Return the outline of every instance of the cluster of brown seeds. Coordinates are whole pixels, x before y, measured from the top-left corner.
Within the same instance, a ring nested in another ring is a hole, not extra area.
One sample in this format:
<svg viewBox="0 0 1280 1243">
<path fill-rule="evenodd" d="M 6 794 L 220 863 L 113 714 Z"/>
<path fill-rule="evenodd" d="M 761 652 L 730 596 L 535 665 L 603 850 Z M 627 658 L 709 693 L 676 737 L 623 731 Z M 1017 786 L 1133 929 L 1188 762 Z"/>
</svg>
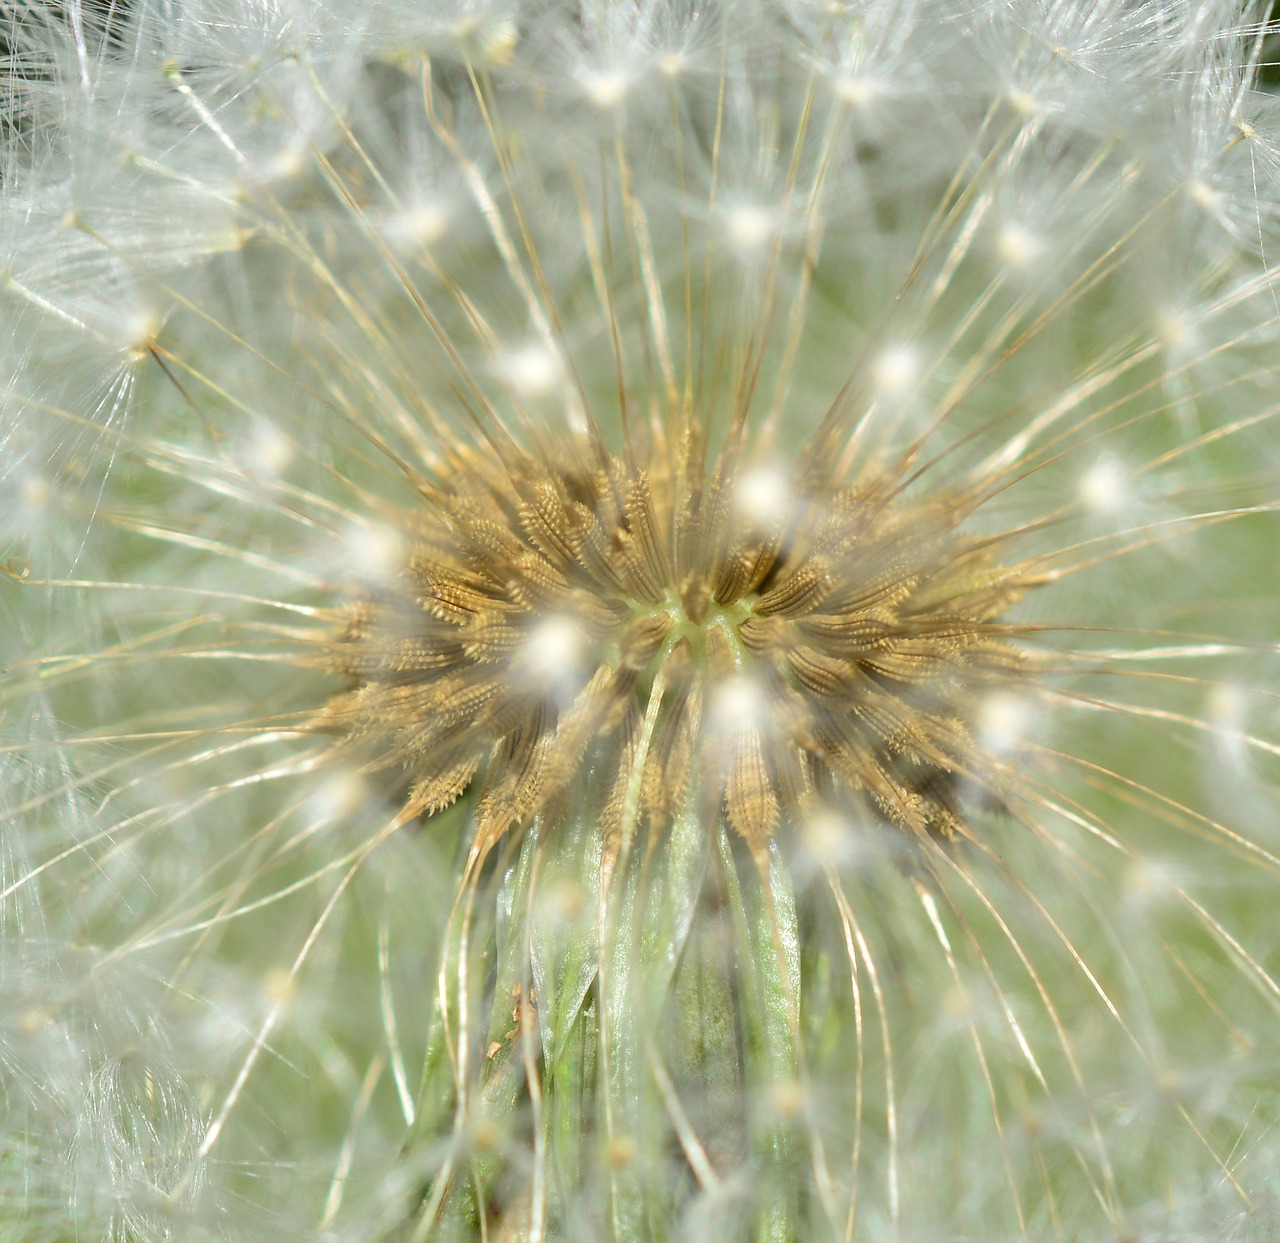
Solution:
<svg viewBox="0 0 1280 1243">
<path fill-rule="evenodd" d="M 424 486 L 422 507 L 399 522 L 405 553 L 401 570 L 347 605 L 326 649 L 325 665 L 350 683 L 326 705 L 325 726 L 346 736 L 371 768 L 400 768 L 411 782 L 404 818 L 439 811 L 476 784 L 477 840 L 486 844 L 533 819 L 590 805 L 616 838 L 688 810 L 726 820 L 757 850 L 781 827 L 826 806 L 856 807 L 911 834 L 950 837 L 962 832 L 960 793 L 970 786 L 989 794 L 994 780 L 968 725 L 982 689 L 1006 677 L 1020 660 L 999 618 L 1022 590 L 1016 573 L 1001 567 L 989 541 L 958 532 L 967 509 L 956 496 L 911 500 L 882 475 L 838 487 L 741 466 L 730 451 L 708 470 L 691 470 L 688 452 L 663 448 L 642 464 L 603 453 L 461 455 L 451 481 Z"/>
</svg>

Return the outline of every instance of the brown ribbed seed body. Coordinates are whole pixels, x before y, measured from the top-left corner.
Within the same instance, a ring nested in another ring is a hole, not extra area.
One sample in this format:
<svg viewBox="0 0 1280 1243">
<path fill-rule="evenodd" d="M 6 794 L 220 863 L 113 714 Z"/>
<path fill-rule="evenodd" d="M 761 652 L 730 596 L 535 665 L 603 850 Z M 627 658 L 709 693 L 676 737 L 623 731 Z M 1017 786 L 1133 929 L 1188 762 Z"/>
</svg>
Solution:
<svg viewBox="0 0 1280 1243">
<path fill-rule="evenodd" d="M 908 834 L 950 837 L 964 832 L 960 800 L 965 789 L 998 799 L 998 781 L 969 729 L 979 697 L 1021 663 L 999 618 L 1024 588 L 1017 572 L 1000 567 L 989 540 L 959 534 L 968 508 L 959 497 L 905 498 L 889 477 L 862 477 L 849 486 L 781 485 L 788 503 L 756 513 L 728 454 L 693 484 L 687 460 L 669 453 L 632 466 L 598 450 L 591 466 L 526 454 L 516 462 L 465 453 L 451 482 L 423 486 L 423 506 L 396 519 L 404 553 L 399 571 L 349 602 L 336 626 L 323 663 L 350 682 L 324 709 L 323 728 L 341 733 L 369 770 L 403 772 L 409 788 L 402 819 L 438 811 L 476 784 L 476 836 L 482 847 L 539 815 L 592 806 L 615 842 L 641 826 L 661 827 L 683 808 L 726 819 L 756 851 L 780 828 L 831 807 L 897 826 Z"/>
</svg>

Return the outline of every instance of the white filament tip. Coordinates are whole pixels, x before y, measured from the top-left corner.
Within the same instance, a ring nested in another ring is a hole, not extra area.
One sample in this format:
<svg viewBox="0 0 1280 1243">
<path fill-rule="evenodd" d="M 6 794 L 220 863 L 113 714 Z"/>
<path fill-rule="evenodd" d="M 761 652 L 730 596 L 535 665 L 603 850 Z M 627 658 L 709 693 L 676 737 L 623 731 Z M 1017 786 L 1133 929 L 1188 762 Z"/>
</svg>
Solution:
<svg viewBox="0 0 1280 1243">
<path fill-rule="evenodd" d="M 1079 498 L 1085 508 L 1095 514 L 1102 516 L 1110 516 L 1122 511 L 1131 498 L 1128 478 L 1122 466 L 1116 460 L 1107 458 L 1098 461 L 1085 472 L 1079 483 Z"/>
<path fill-rule="evenodd" d="M 533 627 L 520 650 L 517 662 L 520 671 L 544 688 L 574 682 L 580 673 L 586 653 L 586 637 L 580 625 L 571 618 L 560 616 L 543 620 Z"/>
</svg>

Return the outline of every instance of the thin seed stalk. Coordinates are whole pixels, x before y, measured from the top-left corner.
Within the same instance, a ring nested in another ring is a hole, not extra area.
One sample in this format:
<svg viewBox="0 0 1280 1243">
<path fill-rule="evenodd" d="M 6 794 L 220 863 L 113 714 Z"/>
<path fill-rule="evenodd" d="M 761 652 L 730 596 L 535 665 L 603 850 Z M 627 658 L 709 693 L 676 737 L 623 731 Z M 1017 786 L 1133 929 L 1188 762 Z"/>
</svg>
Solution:
<svg viewBox="0 0 1280 1243">
<path fill-rule="evenodd" d="M 494 870 L 502 870 L 472 913 L 465 979 L 485 1007 L 469 1033 L 460 1030 L 457 1004 L 434 1019 L 418 1106 L 419 1132 L 409 1149 L 438 1168 L 407 1238 L 556 1237 L 585 1215 L 598 1216 L 604 1237 L 619 1240 L 667 1240 L 681 1203 L 687 1225 L 705 1238 L 783 1240 L 798 1237 L 803 1139 L 798 1122 L 799 928 L 789 874 L 776 860 L 763 872 L 724 822 L 709 829 L 695 812 L 678 814 L 658 848 L 624 853 L 615 870 L 605 869 L 606 837 L 600 826 L 575 813 L 550 831 L 536 822 Z M 453 929 L 442 978 L 459 980 L 460 929 Z M 456 1077 L 463 1042 L 474 1071 L 464 1105 Z M 543 1191 L 538 1205 L 531 1199 L 535 1162 Z M 439 1136 L 452 1131 L 442 1156 Z M 673 1155 L 684 1172 L 673 1176 Z"/>
</svg>

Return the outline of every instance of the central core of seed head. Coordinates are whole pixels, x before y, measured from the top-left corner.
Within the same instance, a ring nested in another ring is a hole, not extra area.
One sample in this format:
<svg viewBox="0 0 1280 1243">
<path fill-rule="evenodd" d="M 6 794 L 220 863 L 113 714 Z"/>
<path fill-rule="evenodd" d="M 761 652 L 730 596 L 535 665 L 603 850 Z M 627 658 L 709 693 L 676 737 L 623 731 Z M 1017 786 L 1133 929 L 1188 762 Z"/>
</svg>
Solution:
<svg viewBox="0 0 1280 1243">
<path fill-rule="evenodd" d="M 950 836 L 962 830 L 961 791 L 995 781 L 967 726 L 979 695 L 1019 663 L 997 620 L 1023 589 L 992 557 L 992 542 L 961 535 L 965 506 L 957 496 L 906 500 L 896 480 L 872 473 L 841 483 L 813 476 L 792 490 L 767 469 L 739 469 L 727 459 L 706 468 L 666 453 L 640 466 L 579 445 L 571 465 L 529 455 L 516 463 L 469 457 L 451 479 L 424 486 L 422 509 L 402 516 L 404 562 L 378 589 L 361 592 L 335 618 L 325 663 L 350 684 L 327 704 L 322 722 L 372 767 L 403 770 L 410 784 L 404 815 L 430 814 L 471 791 L 478 834 L 488 841 L 539 816 L 552 819 L 591 807 L 604 831 L 625 835 L 688 811 L 725 819 L 756 847 L 785 825 L 839 804 L 919 835 Z"/>
<path fill-rule="evenodd" d="M 656 675 L 673 654 L 680 653 L 681 657 L 705 668 L 710 650 L 723 651 L 735 668 L 741 669 L 749 657 L 739 633 L 740 626 L 751 617 L 751 597 L 723 606 L 713 601 L 698 612 L 696 620 L 690 616 L 676 592 L 671 590 L 663 607 L 640 610 L 629 628 L 624 628 L 623 635 L 631 637 L 631 643 L 620 646 L 617 656 L 622 659 L 630 652 L 641 655 L 660 634 L 663 639 L 646 671 Z"/>
</svg>

